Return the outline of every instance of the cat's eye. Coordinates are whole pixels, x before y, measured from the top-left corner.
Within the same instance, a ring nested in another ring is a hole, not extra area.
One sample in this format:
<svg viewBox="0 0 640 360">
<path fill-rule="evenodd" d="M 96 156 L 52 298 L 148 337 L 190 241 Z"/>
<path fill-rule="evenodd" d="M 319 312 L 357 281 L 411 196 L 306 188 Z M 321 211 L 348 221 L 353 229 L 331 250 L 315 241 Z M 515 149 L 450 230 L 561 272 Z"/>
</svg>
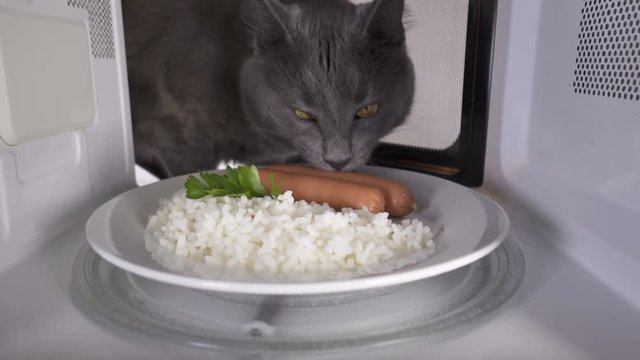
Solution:
<svg viewBox="0 0 640 360">
<path fill-rule="evenodd" d="M 295 109 L 294 112 L 295 114 L 300 120 L 309 121 L 315 120 L 315 117 L 311 114 L 301 110 Z"/>
<path fill-rule="evenodd" d="M 357 118 L 365 118 L 369 117 L 373 115 L 377 112 L 379 108 L 378 104 L 372 104 L 363 107 L 357 110 L 356 115 Z"/>
</svg>

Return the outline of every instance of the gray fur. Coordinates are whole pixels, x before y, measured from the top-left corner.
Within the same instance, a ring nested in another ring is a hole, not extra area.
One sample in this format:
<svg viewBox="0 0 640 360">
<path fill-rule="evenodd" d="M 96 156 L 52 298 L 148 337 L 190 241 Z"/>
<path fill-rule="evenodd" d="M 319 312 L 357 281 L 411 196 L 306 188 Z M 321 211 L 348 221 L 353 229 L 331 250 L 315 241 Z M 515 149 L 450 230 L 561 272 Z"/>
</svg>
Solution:
<svg viewBox="0 0 640 360">
<path fill-rule="evenodd" d="M 251 164 L 302 161 L 324 170 L 339 167 L 349 171 L 365 163 L 379 139 L 404 121 L 410 109 L 414 90 L 413 67 L 406 53 L 402 16 L 404 2 L 400 0 L 376 0 L 369 4 L 354 5 L 345 0 L 124 0 L 123 7 L 133 121 L 136 161 L 158 175 L 165 177 L 216 167 L 220 161 L 233 159 Z M 370 118 L 355 119 L 357 109 L 372 103 L 379 103 L 379 112 Z M 318 121 L 302 121 L 294 115 L 295 108 L 314 114 Z"/>
</svg>

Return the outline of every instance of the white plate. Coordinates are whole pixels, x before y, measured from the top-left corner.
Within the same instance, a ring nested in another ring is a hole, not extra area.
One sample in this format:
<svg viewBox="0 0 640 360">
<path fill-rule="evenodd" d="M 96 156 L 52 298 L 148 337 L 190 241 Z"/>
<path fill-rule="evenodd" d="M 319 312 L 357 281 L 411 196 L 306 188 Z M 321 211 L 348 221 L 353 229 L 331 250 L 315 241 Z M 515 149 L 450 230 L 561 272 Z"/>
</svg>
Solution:
<svg viewBox="0 0 640 360">
<path fill-rule="evenodd" d="M 236 293 L 286 295 L 296 295 L 330 293 L 353 291 L 400 284 L 435 276 L 467 265 L 490 253 L 502 243 L 509 231 L 509 219 L 502 208 L 486 196 L 452 182 L 435 177 L 414 172 L 378 167 L 364 167 L 362 172 L 398 180 L 410 187 L 417 201 L 418 210 L 410 216 L 420 219 L 436 233 L 436 245 L 434 253 L 424 261 L 388 273 L 351 279 L 310 282 L 251 282 L 208 279 L 176 273 L 164 268 L 155 262 L 145 248 L 145 229 L 149 216 L 157 210 L 160 198 L 168 197 L 184 185 L 185 176 L 173 178 L 128 191 L 107 202 L 93 213 L 86 226 L 87 238 L 92 248 L 106 260 L 118 267 L 135 274 L 166 283 L 198 289 Z"/>
</svg>

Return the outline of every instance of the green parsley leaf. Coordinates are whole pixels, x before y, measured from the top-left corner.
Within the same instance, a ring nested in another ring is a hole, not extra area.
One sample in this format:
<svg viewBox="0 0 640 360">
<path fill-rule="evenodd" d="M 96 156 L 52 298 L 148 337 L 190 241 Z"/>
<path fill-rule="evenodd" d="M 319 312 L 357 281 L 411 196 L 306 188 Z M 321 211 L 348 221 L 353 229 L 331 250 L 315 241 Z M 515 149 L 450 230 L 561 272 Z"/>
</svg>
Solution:
<svg viewBox="0 0 640 360">
<path fill-rule="evenodd" d="M 221 175 L 213 173 L 208 173 L 204 171 L 200 171 L 200 177 L 204 180 L 209 188 L 226 188 L 228 183 L 228 179 L 225 177 Z"/>
<path fill-rule="evenodd" d="M 258 170 L 255 166 L 242 166 L 237 168 L 237 172 L 239 181 L 243 188 L 251 194 L 252 196 L 257 197 L 265 196 L 268 194 L 263 186 L 262 186 L 259 175 Z"/>
<path fill-rule="evenodd" d="M 254 166 L 240 166 L 234 169 L 228 165 L 224 175 L 203 171 L 199 172 L 200 179 L 193 175 L 189 176 L 185 183 L 186 194 L 189 199 L 199 199 L 208 196 L 227 196 L 234 197 L 247 196 L 248 198 L 257 197 L 270 196 L 274 197 L 282 193 L 275 183 L 273 173 L 270 178 L 271 192 L 269 194 L 262 184 L 260 180 L 258 169 Z"/>
<path fill-rule="evenodd" d="M 237 193 L 241 193 L 243 192 L 243 188 L 240 182 L 239 177 L 238 169 L 239 167 L 235 169 L 228 165 L 227 164 L 226 171 L 226 176 L 228 180 L 229 190 Z"/>
<path fill-rule="evenodd" d="M 194 176 L 189 176 L 185 182 L 185 186 L 188 198 L 192 199 L 196 199 L 201 198 L 208 195 L 208 189 L 207 184 L 203 182 L 199 179 Z"/>
</svg>

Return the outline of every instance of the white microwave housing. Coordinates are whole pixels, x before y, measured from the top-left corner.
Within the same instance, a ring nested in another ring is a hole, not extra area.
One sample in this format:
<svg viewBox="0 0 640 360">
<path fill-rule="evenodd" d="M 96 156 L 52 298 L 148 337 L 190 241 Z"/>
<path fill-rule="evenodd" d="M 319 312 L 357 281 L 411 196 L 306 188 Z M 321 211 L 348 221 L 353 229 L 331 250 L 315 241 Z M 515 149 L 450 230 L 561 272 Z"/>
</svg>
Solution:
<svg viewBox="0 0 640 360">
<path fill-rule="evenodd" d="M 494 43 L 484 187 L 480 189 L 498 200 L 508 211 L 514 226 L 513 234 L 524 250 L 528 266 L 519 300 L 483 330 L 459 338 L 432 351 L 453 356 L 465 354 L 458 344 L 477 345 L 475 358 L 634 358 L 639 354 L 640 324 L 640 176 L 640 2 L 631 0 L 499 0 Z M 10 356 L 27 353 L 38 357 L 82 353 L 107 359 L 111 353 L 93 353 L 90 348 L 118 344 L 108 351 L 148 358 L 178 356 L 179 351 L 164 353 L 118 341 L 88 325 L 72 307 L 67 295 L 69 261 L 74 255 L 65 252 L 84 244 L 83 227 L 91 211 L 110 197 L 135 186 L 133 152 L 121 6 L 118 0 L 0 0 L 0 287 L 4 296 L 0 304 L 0 334 L 10 328 L 18 335 L 0 341 L 0 347 Z M 29 314 L 39 314 L 49 304 L 59 317 L 36 322 Z M 68 324 L 73 324 L 81 341 L 70 343 Z M 37 288 L 35 294 L 14 285 L 27 282 Z M 42 270 L 43 259 L 50 259 L 51 273 Z M 16 337 L 27 332 L 34 338 Z M 36 323 L 40 332 L 30 330 Z"/>
</svg>

